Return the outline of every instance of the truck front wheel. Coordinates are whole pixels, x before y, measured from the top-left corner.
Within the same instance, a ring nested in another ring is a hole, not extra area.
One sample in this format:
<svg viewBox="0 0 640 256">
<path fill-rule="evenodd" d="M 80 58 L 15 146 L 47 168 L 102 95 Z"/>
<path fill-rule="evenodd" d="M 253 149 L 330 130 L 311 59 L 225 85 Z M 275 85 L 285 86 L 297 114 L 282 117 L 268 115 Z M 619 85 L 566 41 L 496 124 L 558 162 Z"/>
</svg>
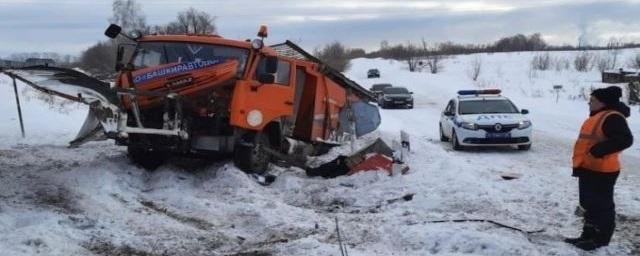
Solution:
<svg viewBox="0 0 640 256">
<path fill-rule="evenodd" d="M 271 156 L 265 148 L 270 148 L 270 143 L 267 134 L 263 133 L 252 133 L 244 136 L 236 142 L 234 149 L 234 164 L 240 169 L 248 173 L 256 173 L 261 174 L 266 172 L 271 159 Z"/>
<path fill-rule="evenodd" d="M 132 162 L 148 171 L 153 171 L 163 164 L 166 157 L 166 154 L 162 152 L 154 150 L 141 147 L 128 146 L 127 150 L 128 152 L 128 157 Z"/>
</svg>

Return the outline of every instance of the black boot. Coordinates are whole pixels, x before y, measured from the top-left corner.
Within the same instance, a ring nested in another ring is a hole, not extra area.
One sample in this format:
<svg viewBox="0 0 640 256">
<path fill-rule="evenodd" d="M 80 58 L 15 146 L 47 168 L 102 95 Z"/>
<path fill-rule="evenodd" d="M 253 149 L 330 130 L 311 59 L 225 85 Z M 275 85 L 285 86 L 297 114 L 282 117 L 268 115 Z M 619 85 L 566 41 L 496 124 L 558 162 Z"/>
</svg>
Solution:
<svg viewBox="0 0 640 256">
<path fill-rule="evenodd" d="M 591 239 L 585 239 L 587 240 L 582 240 L 577 242 L 574 244 L 576 247 L 586 251 L 591 251 L 596 249 L 608 245 L 605 243 L 595 241 L 597 240 Z"/>
<path fill-rule="evenodd" d="M 582 241 L 585 240 L 581 235 L 580 237 L 572 238 L 566 238 L 565 237 L 564 242 L 574 245 L 578 244 L 577 243 Z"/>
<path fill-rule="evenodd" d="M 582 234 L 579 237 L 575 238 L 566 238 L 565 237 L 564 242 L 571 244 L 575 246 L 578 243 L 587 240 L 592 240 L 595 236 L 597 232 L 596 228 L 591 224 L 588 223 L 584 223 L 583 228 Z"/>
</svg>

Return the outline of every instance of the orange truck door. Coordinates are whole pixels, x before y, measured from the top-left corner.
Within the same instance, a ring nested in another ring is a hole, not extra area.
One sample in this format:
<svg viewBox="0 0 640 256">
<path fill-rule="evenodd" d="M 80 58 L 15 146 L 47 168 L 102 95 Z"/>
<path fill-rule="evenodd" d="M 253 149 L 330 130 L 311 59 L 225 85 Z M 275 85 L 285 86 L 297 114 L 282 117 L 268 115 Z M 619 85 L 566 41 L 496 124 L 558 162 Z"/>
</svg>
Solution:
<svg viewBox="0 0 640 256">
<path fill-rule="evenodd" d="M 279 60 L 278 65 L 278 71 L 276 75 L 274 83 L 266 84 L 259 84 L 255 81 L 249 81 L 243 80 L 238 82 L 235 87 L 231 104 L 231 125 L 251 130 L 261 131 L 269 122 L 283 116 L 291 116 L 293 112 L 294 99 L 294 86 L 295 84 L 291 69 L 292 67 L 291 63 L 285 60 Z"/>
</svg>

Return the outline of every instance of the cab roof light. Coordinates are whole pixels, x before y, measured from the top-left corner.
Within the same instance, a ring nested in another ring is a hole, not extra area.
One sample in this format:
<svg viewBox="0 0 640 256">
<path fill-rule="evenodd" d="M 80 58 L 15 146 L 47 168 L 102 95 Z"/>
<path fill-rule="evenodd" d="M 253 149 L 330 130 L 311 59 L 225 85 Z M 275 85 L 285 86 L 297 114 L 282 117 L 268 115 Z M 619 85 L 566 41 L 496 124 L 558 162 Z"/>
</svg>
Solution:
<svg viewBox="0 0 640 256">
<path fill-rule="evenodd" d="M 500 89 L 485 89 L 483 90 L 462 90 L 458 91 L 458 95 L 478 95 L 482 94 L 484 95 L 488 94 L 493 95 L 498 95 L 502 92 L 501 91 Z"/>
</svg>

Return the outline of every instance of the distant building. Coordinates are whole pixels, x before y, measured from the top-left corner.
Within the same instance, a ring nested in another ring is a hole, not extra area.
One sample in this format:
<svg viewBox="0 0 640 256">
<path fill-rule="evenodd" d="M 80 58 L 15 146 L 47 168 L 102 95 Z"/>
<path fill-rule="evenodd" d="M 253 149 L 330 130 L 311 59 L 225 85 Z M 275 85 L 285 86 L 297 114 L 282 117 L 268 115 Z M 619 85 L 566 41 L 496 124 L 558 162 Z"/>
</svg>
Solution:
<svg viewBox="0 0 640 256">
<path fill-rule="evenodd" d="M 637 81 L 640 81 L 640 76 L 638 72 L 636 71 L 626 71 L 621 68 L 622 69 L 616 70 L 609 70 L 602 72 L 602 82 L 605 83 L 625 83 Z"/>
<path fill-rule="evenodd" d="M 14 68 L 23 67 L 25 66 L 25 62 L 14 61 L 8 60 L 4 60 L 0 59 L 0 68 Z"/>
<path fill-rule="evenodd" d="M 28 58 L 25 62 L 20 61 L 4 60 L 0 59 L 0 68 L 16 68 L 34 66 L 55 66 L 55 62 L 53 59 L 33 58 Z"/>
<path fill-rule="evenodd" d="M 52 59 L 34 58 L 28 58 L 27 60 L 26 58 L 25 65 L 28 66 L 53 66 L 55 65 L 55 61 Z"/>
</svg>

